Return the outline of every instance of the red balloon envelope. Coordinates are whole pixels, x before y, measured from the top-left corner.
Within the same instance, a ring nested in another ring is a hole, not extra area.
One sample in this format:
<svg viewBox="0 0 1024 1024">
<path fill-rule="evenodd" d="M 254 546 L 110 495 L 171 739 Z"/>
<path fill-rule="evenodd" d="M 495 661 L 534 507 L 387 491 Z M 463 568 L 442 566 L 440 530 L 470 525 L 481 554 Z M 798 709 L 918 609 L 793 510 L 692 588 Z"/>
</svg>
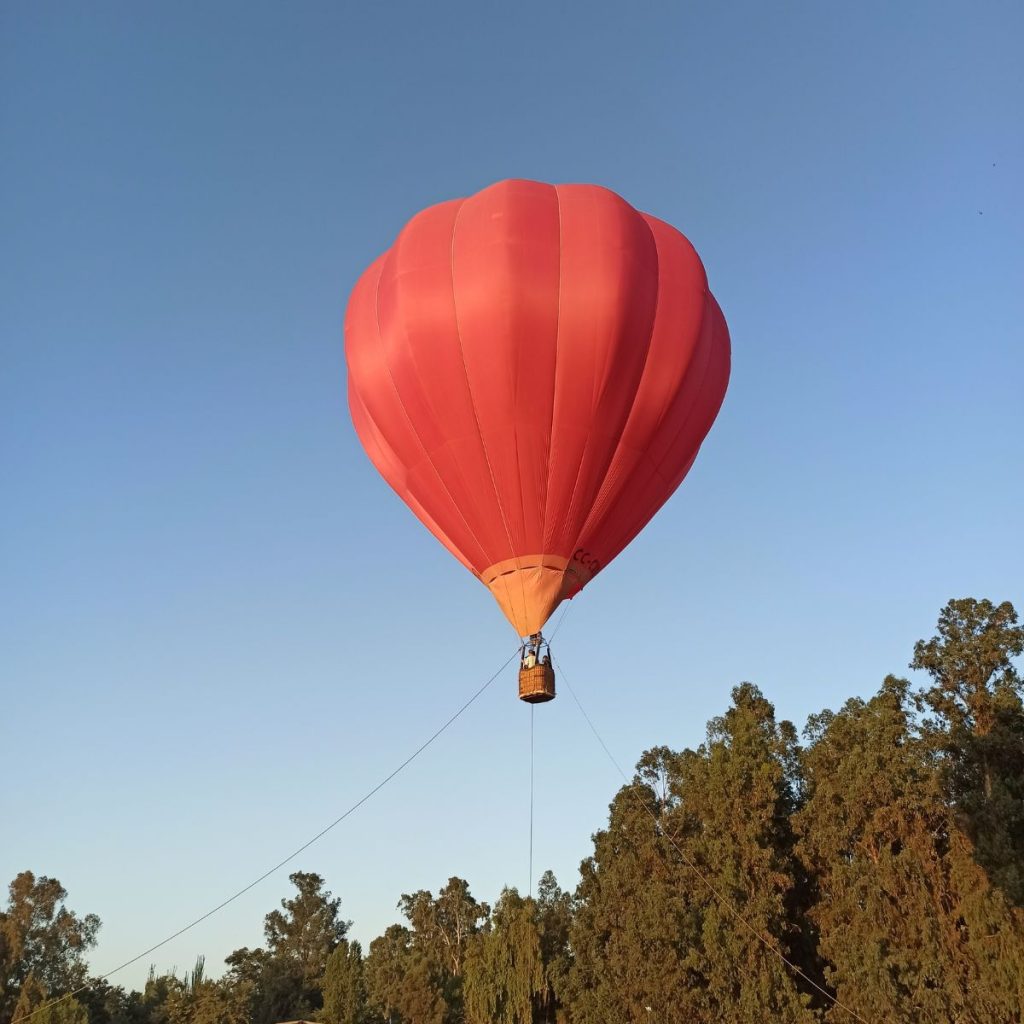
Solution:
<svg viewBox="0 0 1024 1024">
<path fill-rule="evenodd" d="M 600 187 L 511 180 L 424 210 L 409 221 L 392 246 L 365 271 L 354 288 L 346 313 L 345 336 L 350 410 L 361 442 L 379 472 L 435 536 L 487 586 L 521 637 L 538 632 L 560 602 L 578 592 L 631 541 L 670 496 L 688 472 L 725 396 L 730 366 L 730 336 L 698 256 L 683 234 Z"/>
</svg>

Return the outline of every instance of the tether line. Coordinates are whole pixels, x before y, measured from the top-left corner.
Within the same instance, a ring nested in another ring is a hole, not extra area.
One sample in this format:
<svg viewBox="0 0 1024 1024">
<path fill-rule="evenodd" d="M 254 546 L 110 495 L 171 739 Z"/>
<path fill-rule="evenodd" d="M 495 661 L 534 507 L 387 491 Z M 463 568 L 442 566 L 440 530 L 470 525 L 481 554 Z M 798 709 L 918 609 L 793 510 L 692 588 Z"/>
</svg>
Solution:
<svg viewBox="0 0 1024 1024">
<path fill-rule="evenodd" d="M 530 816 L 529 839 L 529 874 L 528 895 L 532 896 L 533 860 L 534 812 L 534 715 L 535 705 L 531 703 L 530 708 Z"/>
<path fill-rule="evenodd" d="M 189 931 L 235 901 L 283 867 L 333 829 L 369 800 L 419 756 L 482 695 L 501 674 L 518 654 L 518 649 L 503 664 L 482 686 L 423 743 L 385 777 L 333 821 L 258 877 L 208 911 L 135 956 L 86 984 L 53 1000 L 46 1001 L 34 1010 L 13 1020 L 10 1024 L 20 1024 L 92 987 L 96 982 L 103 981 L 132 965 Z"/>
</svg>

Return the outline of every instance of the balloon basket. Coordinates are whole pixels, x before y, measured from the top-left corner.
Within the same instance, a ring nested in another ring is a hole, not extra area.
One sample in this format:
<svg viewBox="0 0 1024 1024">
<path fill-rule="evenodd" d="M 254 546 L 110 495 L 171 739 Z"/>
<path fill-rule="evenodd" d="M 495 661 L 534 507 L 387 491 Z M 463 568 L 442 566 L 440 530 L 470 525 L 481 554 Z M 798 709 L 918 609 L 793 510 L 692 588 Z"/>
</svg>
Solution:
<svg viewBox="0 0 1024 1024">
<path fill-rule="evenodd" d="M 553 667 L 549 664 L 538 664 L 530 668 L 521 667 L 519 671 L 519 699 L 532 704 L 547 702 L 555 698 L 555 673 Z"/>
</svg>

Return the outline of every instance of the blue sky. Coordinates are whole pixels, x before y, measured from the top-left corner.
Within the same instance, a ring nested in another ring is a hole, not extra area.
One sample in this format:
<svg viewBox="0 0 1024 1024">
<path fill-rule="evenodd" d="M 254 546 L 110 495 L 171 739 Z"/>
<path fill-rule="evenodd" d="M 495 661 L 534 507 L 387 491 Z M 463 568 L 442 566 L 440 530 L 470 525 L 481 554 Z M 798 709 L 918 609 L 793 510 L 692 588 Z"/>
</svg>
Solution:
<svg viewBox="0 0 1024 1024">
<path fill-rule="evenodd" d="M 417 209 L 512 176 L 600 183 L 686 232 L 701 254 L 732 331 L 735 369 L 724 408 L 687 482 L 643 534 L 573 605 L 556 642 L 557 659 L 623 766 L 652 744 L 695 745 L 738 681 L 753 680 L 796 723 L 901 671 L 951 596 L 1024 600 L 1024 546 L 1020 542 L 1024 288 L 1023 8 L 1009 3 L 723 4 L 247 4 L 5 4 L 0 12 L 0 418 L 0 560 L 2 881 L 27 868 L 61 878 L 75 908 L 105 920 L 93 966 L 102 972 L 158 940 L 265 870 L 357 800 L 455 710 L 510 654 L 510 630 L 487 592 L 421 528 L 363 458 L 345 409 L 341 320 L 352 283 Z M 395 919 L 398 895 L 463 875 L 482 900 L 527 881 L 529 715 L 508 672 L 420 760 L 293 865 L 324 874 L 364 944 Z M 571 886 L 618 781 L 568 695 L 538 710 L 535 863 Z M 286 869 L 150 959 L 184 968 L 201 952 L 215 971 L 230 949 L 261 942 L 261 919 L 288 890 Z M 117 977 L 141 985 L 147 962 Z"/>
</svg>

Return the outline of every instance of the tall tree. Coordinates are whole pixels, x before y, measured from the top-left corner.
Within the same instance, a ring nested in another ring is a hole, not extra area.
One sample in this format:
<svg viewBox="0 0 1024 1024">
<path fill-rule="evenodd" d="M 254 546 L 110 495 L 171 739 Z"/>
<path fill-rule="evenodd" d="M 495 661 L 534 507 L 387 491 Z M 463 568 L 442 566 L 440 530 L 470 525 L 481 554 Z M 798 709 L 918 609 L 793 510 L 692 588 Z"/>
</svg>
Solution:
<svg viewBox="0 0 1024 1024">
<path fill-rule="evenodd" d="M 536 906 L 536 916 L 544 975 L 544 989 L 538 998 L 535 1013 L 536 1024 L 555 1024 L 558 1018 L 558 1012 L 562 1005 L 561 996 L 565 989 L 572 962 L 570 935 L 573 912 L 572 894 L 561 889 L 553 873 L 547 869 L 538 882 Z"/>
<path fill-rule="evenodd" d="M 994 604 L 988 600 L 962 599 L 950 601 L 941 611 L 935 637 L 917 642 L 911 667 L 928 672 L 933 684 L 922 693 L 918 702 L 930 712 L 925 731 L 940 753 L 949 794 L 961 813 L 963 823 L 976 848 L 977 858 L 1012 901 L 1024 906 L 1024 754 L 1024 686 L 1012 659 L 1024 653 L 1024 633 L 1012 603 Z"/>
<path fill-rule="evenodd" d="M 800 851 L 810 871 L 817 895 L 809 916 L 819 935 L 819 952 L 825 963 L 824 976 L 842 1004 L 869 1020 L 903 1020 L 932 1024 L 997 1024 L 1019 1019 L 1024 999 L 1024 946 L 1020 915 L 1012 910 L 973 858 L 973 845 L 959 827 L 946 797 L 932 748 L 914 733 L 907 681 L 890 677 L 871 701 L 850 700 L 839 713 L 814 716 L 808 728 L 810 743 L 805 755 L 808 802 L 796 817 Z M 842 1008 L 830 1007 L 826 1019 L 837 1022 L 850 1019 Z"/>
<path fill-rule="evenodd" d="M 488 905 L 478 902 L 471 894 L 467 881 L 453 876 L 434 898 L 428 890 L 402 895 L 399 906 L 411 926 L 410 935 L 411 949 L 424 960 L 423 976 L 437 979 L 440 985 L 441 996 L 446 1007 L 445 1020 L 452 1024 L 462 1020 L 462 978 L 463 962 L 469 943 L 489 914 Z"/>
<path fill-rule="evenodd" d="M 647 812 L 657 813 L 658 803 L 650 787 L 638 775 L 631 787 L 622 789 L 611 803 L 608 826 L 594 835 L 594 852 L 581 866 L 581 879 L 576 892 L 576 912 L 570 933 L 574 959 L 566 988 L 574 1022 L 588 1024 L 614 1020 L 629 1024 L 647 1020 L 649 1011 L 664 1019 L 679 1002 L 677 993 L 684 992 L 688 982 L 683 917 L 677 896 L 678 878 L 658 825 Z"/>
<path fill-rule="evenodd" d="M 265 917 L 264 930 L 269 954 L 272 958 L 292 961 L 298 966 L 304 985 L 309 989 L 315 989 L 324 973 L 329 956 L 344 938 L 350 924 L 339 917 L 341 901 L 324 888 L 324 879 L 316 873 L 295 872 L 288 877 L 299 893 L 295 896 L 281 901 L 281 909 L 272 911 Z"/>
<path fill-rule="evenodd" d="M 451 1011 L 444 998 L 445 980 L 424 952 L 414 946 L 412 933 L 407 927 L 395 924 L 371 943 L 365 963 L 365 974 L 369 1005 L 386 1024 L 442 1024 L 451 1019 Z"/>
<path fill-rule="evenodd" d="M 465 965 L 464 985 L 466 1024 L 533 1024 L 535 1006 L 539 1008 L 546 988 L 535 901 L 520 896 L 515 889 L 505 889 L 494 909 L 489 928 L 477 934 L 470 946 Z"/>
<path fill-rule="evenodd" d="M 732 708 L 709 724 L 707 740 L 698 750 L 677 754 L 659 747 L 642 757 L 634 783 L 620 791 L 612 806 L 609 827 L 595 837 L 595 855 L 583 865 L 571 935 L 575 957 L 570 977 L 574 1022 L 593 1024 L 613 1019 L 634 1024 L 655 1020 L 726 1021 L 749 1024 L 767 1019 L 800 1023 L 811 1019 L 806 1000 L 777 954 L 793 956 L 797 936 L 791 913 L 799 872 L 793 856 L 789 818 L 794 806 L 795 731 L 788 723 L 776 723 L 773 709 L 756 688 L 746 683 L 734 690 Z"/>
<path fill-rule="evenodd" d="M 35 875 L 30 871 L 23 871 L 10 883 L 8 905 L 0 914 L 0 1024 L 9 1024 L 23 984 L 30 975 L 49 998 L 63 995 L 81 986 L 86 976 L 85 954 L 95 943 L 101 920 L 93 913 L 80 917 L 65 906 L 66 891 L 57 879 Z"/>
<path fill-rule="evenodd" d="M 469 941 L 489 912 L 487 905 L 480 903 L 471 895 L 468 884 L 463 878 L 451 877 L 435 899 L 427 890 L 402 895 L 399 906 L 411 926 L 414 944 L 452 975 L 461 975 L 462 961 Z"/>
<path fill-rule="evenodd" d="M 368 1024 L 369 1017 L 363 958 L 360 943 L 343 939 L 328 960 L 323 982 L 323 1008 L 318 1018 L 326 1024 Z"/>
<path fill-rule="evenodd" d="M 688 907 L 700 917 L 700 933 L 691 935 L 690 960 L 698 969 L 698 983 L 694 993 L 695 1017 L 753 1024 L 769 1016 L 776 1021 L 809 1022 L 802 980 L 791 972 L 779 955 L 798 961 L 799 937 L 793 909 L 799 904 L 802 874 L 794 856 L 794 838 L 790 824 L 799 786 L 796 730 L 788 721 L 777 722 L 773 707 L 753 684 L 745 683 L 733 689 L 731 708 L 708 724 L 706 742 L 696 751 L 686 751 L 679 760 L 672 788 L 679 800 L 666 814 L 666 822 L 686 856 L 680 877 Z"/>
<path fill-rule="evenodd" d="M 1000 698 L 1010 697 L 1012 706 L 1017 707 L 1022 681 L 1011 659 L 1024 653 L 1024 627 L 1017 625 L 1018 617 L 1012 604 L 1008 601 L 996 606 L 990 601 L 967 598 L 949 601 L 940 613 L 936 635 L 915 645 L 911 667 L 929 672 L 934 685 L 926 694 L 927 703 L 950 727 L 967 733 L 985 735 L 996 726 Z"/>
<path fill-rule="evenodd" d="M 248 1014 L 253 1024 L 273 1024 L 278 1021 L 307 1017 L 314 1014 L 319 992 L 305 988 L 299 964 L 288 958 L 275 958 L 262 948 L 252 949 L 244 947 L 231 953 L 225 960 L 228 967 L 227 980 L 236 998 L 245 1000 L 248 1005 Z"/>
<path fill-rule="evenodd" d="M 283 899 L 280 908 L 267 913 L 263 923 L 268 948 L 251 950 L 247 948 L 236 950 L 226 958 L 229 983 L 249 1001 L 249 1013 L 254 1024 L 271 1024 L 275 1021 L 312 1016 L 322 1005 L 321 985 L 329 957 L 344 938 L 350 924 L 340 918 L 340 900 L 325 889 L 324 879 L 316 873 L 294 872 L 289 879 L 298 891 L 294 897 Z"/>
</svg>

